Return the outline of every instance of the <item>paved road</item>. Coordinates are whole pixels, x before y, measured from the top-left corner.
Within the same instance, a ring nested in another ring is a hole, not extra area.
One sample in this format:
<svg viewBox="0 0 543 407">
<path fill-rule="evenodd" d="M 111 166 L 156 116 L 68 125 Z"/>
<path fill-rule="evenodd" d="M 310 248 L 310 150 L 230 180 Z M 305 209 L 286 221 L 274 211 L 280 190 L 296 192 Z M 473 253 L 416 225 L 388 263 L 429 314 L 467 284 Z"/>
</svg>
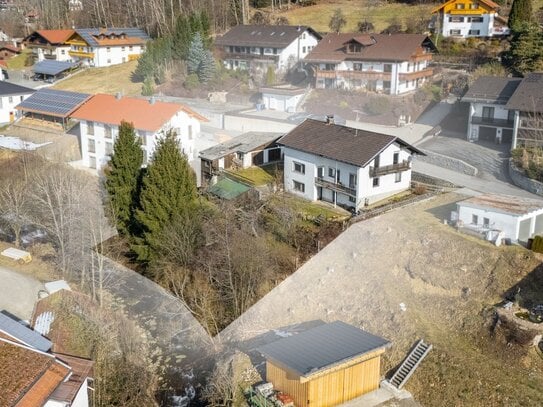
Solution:
<svg viewBox="0 0 543 407">
<path fill-rule="evenodd" d="M 39 291 L 45 289 L 44 285 L 38 280 L 32 277 L 4 267 L 0 267 L 0 311 L 5 310 L 23 320 L 30 320 L 35 301 L 37 300 Z"/>
</svg>

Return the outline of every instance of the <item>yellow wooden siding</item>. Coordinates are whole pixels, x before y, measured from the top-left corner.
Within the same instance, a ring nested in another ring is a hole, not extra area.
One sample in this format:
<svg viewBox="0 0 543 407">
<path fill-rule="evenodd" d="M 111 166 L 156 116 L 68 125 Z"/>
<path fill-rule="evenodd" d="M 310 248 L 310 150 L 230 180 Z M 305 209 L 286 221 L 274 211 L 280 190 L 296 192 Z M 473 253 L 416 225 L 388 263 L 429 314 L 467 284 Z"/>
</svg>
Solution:
<svg viewBox="0 0 543 407">
<path fill-rule="evenodd" d="M 274 388 L 290 395 L 293 399 L 296 407 L 310 407 L 307 403 L 308 397 L 308 391 L 309 383 L 300 383 L 299 378 L 289 378 L 287 372 L 269 361 L 266 361 L 266 380 L 274 384 Z"/>
<path fill-rule="evenodd" d="M 345 371 L 341 370 L 320 377 L 309 382 L 309 403 L 310 407 L 323 407 L 332 406 L 343 403 L 344 399 L 343 395 L 344 391 L 344 379 Z"/>
<path fill-rule="evenodd" d="M 344 401 L 347 401 L 372 391 L 377 389 L 379 387 L 380 375 L 380 357 L 376 357 L 359 364 L 351 367 L 345 370 L 344 383 Z"/>
<path fill-rule="evenodd" d="M 464 15 L 481 14 L 486 14 L 494 10 L 493 8 L 484 3 L 470 0 L 456 0 L 455 2 L 449 3 L 444 5 L 444 12 L 447 14 L 460 14 Z M 470 9 L 470 4 L 476 4 L 479 6 L 475 9 Z M 456 6 L 458 4 L 463 4 L 465 8 L 461 9 L 457 9 Z"/>
</svg>

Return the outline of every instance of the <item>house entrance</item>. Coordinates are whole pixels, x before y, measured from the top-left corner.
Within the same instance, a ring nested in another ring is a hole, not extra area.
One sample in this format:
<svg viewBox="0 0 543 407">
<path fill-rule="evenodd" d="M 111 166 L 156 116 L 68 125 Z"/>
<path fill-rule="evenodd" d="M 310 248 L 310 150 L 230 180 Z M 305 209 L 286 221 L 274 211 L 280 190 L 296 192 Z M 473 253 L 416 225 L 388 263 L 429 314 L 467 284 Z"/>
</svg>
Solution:
<svg viewBox="0 0 543 407">
<path fill-rule="evenodd" d="M 493 127 L 480 126 L 479 129 L 479 141 L 488 141 L 495 142 L 496 140 L 496 131 L 497 129 Z"/>
<path fill-rule="evenodd" d="M 502 143 L 512 143 L 513 131 L 513 129 L 502 129 Z"/>
</svg>

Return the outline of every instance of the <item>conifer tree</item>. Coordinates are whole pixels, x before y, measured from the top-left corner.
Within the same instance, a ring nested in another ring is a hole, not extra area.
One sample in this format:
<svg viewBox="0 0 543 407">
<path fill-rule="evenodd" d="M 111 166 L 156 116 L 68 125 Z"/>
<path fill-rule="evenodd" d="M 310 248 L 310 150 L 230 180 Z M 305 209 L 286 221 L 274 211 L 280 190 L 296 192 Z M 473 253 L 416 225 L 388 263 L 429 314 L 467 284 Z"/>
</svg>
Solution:
<svg viewBox="0 0 543 407">
<path fill-rule="evenodd" d="M 142 95 L 145 96 L 152 96 L 154 92 L 154 80 L 151 76 L 147 76 L 144 81 L 143 83 L 142 90 Z"/>
<path fill-rule="evenodd" d="M 110 162 L 105 172 L 105 187 L 107 194 L 107 205 L 109 216 L 115 223 L 116 228 L 119 234 L 126 236 L 130 235 L 134 230 L 135 223 L 134 218 L 135 209 L 138 202 L 138 194 L 141 168 L 143 161 L 143 152 L 138 141 L 132 124 L 123 121 L 119 127 L 119 133 L 115 141 Z"/>
<path fill-rule="evenodd" d="M 507 53 L 505 58 L 513 72 L 518 75 L 524 75 L 525 73 L 543 70 L 543 36 L 541 30 L 537 24 L 533 23 L 522 23 L 517 26 L 517 30 L 511 40 L 510 49 Z"/>
<path fill-rule="evenodd" d="M 533 19 L 532 12 L 532 5 L 531 0 L 514 0 L 509 14 L 508 21 L 508 25 L 511 30 L 517 31 L 522 23 L 529 23 Z"/>
<path fill-rule="evenodd" d="M 198 31 L 194 36 L 190 44 L 190 45 L 187 57 L 187 69 L 189 74 L 194 73 L 198 73 L 200 68 L 201 63 L 204 58 L 205 52 L 201 36 Z"/>
<path fill-rule="evenodd" d="M 216 68 L 215 64 L 215 60 L 210 50 L 204 51 L 204 56 L 200 64 L 198 73 L 199 79 L 202 83 L 206 83 L 214 78 Z"/>
<path fill-rule="evenodd" d="M 155 152 L 144 176 L 140 195 L 139 206 L 136 212 L 136 218 L 139 223 L 142 233 L 135 241 L 133 248 L 141 261 L 151 261 L 156 255 L 158 249 L 161 245 L 162 233 L 164 229 L 172 220 L 191 212 L 194 208 L 196 193 L 195 175 L 190 167 L 186 156 L 181 152 L 175 132 L 169 132 L 162 138 L 158 140 Z"/>
</svg>

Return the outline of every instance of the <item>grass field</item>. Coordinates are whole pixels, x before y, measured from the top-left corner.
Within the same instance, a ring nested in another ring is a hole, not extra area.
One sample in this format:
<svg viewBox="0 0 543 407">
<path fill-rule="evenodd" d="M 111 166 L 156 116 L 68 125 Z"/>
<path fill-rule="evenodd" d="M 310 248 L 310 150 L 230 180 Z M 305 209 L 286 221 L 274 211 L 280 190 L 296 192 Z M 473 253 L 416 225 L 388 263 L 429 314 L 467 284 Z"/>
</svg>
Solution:
<svg viewBox="0 0 543 407">
<path fill-rule="evenodd" d="M 132 74 L 136 67 L 138 61 L 132 61 L 127 63 L 101 68 L 94 68 L 85 70 L 53 86 L 54 89 L 68 90 L 72 91 L 95 94 L 96 93 L 103 93 L 112 94 L 120 92 L 124 95 L 133 96 L 141 95 L 141 91 L 142 83 L 136 83 L 131 80 Z"/>
<path fill-rule="evenodd" d="M 28 57 L 31 53 L 31 49 L 24 49 L 20 54 L 14 57 L 7 60 L 7 65 L 9 69 L 16 70 L 21 70 L 25 68 L 26 66 L 25 64 Z"/>
<path fill-rule="evenodd" d="M 367 6 L 370 4 L 376 4 L 376 1 L 360 0 L 324 0 L 313 6 L 292 8 L 291 10 L 285 10 L 276 14 L 287 18 L 290 24 L 308 25 L 320 32 L 326 32 L 330 31 L 328 24 L 332 15 L 337 8 L 341 9 L 347 21 L 346 26 L 341 30 L 344 32 L 353 32 L 357 31 L 357 25 L 359 21 L 366 20 L 374 24 L 376 32 L 380 32 L 396 19 L 405 26 L 405 22 L 410 19 L 419 19 L 423 17 L 431 18 L 431 11 L 435 6 L 434 4 L 426 5 L 409 5 L 393 3 L 388 4 L 383 2 L 377 6 Z"/>
</svg>

